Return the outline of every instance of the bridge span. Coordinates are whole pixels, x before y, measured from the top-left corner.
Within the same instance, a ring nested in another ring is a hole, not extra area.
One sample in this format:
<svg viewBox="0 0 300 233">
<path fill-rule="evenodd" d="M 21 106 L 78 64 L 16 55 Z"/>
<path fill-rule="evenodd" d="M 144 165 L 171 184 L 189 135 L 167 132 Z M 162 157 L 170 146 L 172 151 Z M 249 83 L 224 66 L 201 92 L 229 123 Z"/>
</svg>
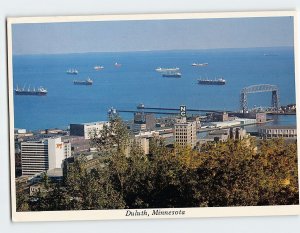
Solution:
<svg viewBox="0 0 300 233">
<path fill-rule="evenodd" d="M 258 85 L 254 85 L 246 87 L 241 90 L 240 97 L 240 110 L 244 113 L 246 113 L 248 110 L 248 102 L 247 98 L 248 94 L 264 92 L 270 92 L 272 93 L 271 106 L 275 111 L 278 111 L 280 106 L 279 101 L 279 90 L 277 86 L 276 85 L 264 84 L 260 84 Z"/>
</svg>

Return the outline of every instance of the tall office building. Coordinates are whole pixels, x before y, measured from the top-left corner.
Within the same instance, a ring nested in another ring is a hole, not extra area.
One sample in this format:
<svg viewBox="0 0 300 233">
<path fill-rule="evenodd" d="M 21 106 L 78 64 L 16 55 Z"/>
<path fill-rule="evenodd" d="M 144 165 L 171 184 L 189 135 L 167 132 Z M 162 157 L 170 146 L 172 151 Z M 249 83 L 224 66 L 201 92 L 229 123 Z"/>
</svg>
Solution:
<svg viewBox="0 0 300 233">
<path fill-rule="evenodd" d="M 30 141 L 21 143 L 21 151 L 22 175 L 33 175 L 50 170 L 56 168 L 62 168 L 62 163 L 64 159 L 71 156 L 71 144 L 68 142 L 62 142 L 60 137 L 54 138 L 45 139 L 38 141 Z"/>
<path fill-rule="evenodd" d="M 193 149 L 196 145 L 197 141 L 197 125 L 196 121 L 187 122 L 185 117 L 184 117 L 177 121 L 178 122 L 174 125 L 175 127 L 175 141 L 178 145 L 185 146 L 191 146 Z"/>
</svg>

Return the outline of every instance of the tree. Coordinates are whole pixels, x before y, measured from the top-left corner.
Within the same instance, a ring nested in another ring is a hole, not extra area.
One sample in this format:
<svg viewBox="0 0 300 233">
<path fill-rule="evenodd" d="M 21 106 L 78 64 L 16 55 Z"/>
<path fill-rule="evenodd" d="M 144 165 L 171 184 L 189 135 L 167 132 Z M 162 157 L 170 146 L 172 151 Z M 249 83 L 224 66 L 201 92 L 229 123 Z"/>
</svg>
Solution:
<svg viewBox="0 0 300 233">
<path fill-rule="evenodd" d="M 129 144 L 130 135 L 128 130 L 126 126 L 119 116 L 111 116 L 108 124 L 103 125 L 103 129 L 98 132 L 95 132 L 91 138 L 91 145 L 96 147 L 100 151 L 104 151 L 107 153 L 111 154 L 115 151 L 124 155 Z"/>
<path fill-rule="evenodd" d="M 17 189 L 16 190 L 16 211 L 19 212 L 24 211 L 28 211 L 30 209 L 29 202 L 29 195 L 25 190 Z"/>
<path fill-rule="evenodd" d="M 297 161 L 297 147 L 296 142 L 292 143 L 288 143 L 281 139 L 275 139 L 273 140 L 266 140 L 261 142 L 260 150 L 258 154 L 257 164 L 256 165 L 260 172 L 265 175 L 259 180 L 260 184 L 259 190 L 261 198 L 258 204 L 261 205 L 278 205 L 299 204 L 298 176 Z"/>
<path fill-rule="evenodd" d="M 80 157 L 68 166 L 67 175 L 63 183 L 52 184 L 44 175 L 41 183 L 47 192 L 40 192 L 29 202 L 28 197 L 21 192 L 17 192 L 17 209 L 22 210 L 81 210 L 138 208 L 152 208 L 242 206 L 277 205 L 290 205 L 299 203 L 297 151 L 297 144 L 278 139 L 257 141 L 250 138 L 239 140 L 229 140 L 225 142 L 213 142 L 202 145 L 199 150 L 194 150 L 188 146 L 180 146 L 175 144 L 173 148 L 167 147 L 163 139 L 155 137 L 150 140 L 150 155 L 145 155 L 138 142 L 133 138 L 120 118 L 114 116 L 104 128 L 91 138 L 91 142 L 103 156 L 98 164 L 92 170 L 86 168 L 86 158 Z"/>
<path fill-rule="evenodd" d="M 68 174 L 67 178 L 65 182 L 67 192 L 65 193 L 69 198 L 69 209 L 107 209 L 112 208 L 116 209 L 120 208 L 124 208 L 124 202 L 118 193 L 114 189 L 110 181 L 107 176 L 107 168 L 97 168 L 89 171 L 85 168 L 84 163 L 86 162 L 84 158 L 80 158 L 82 159 L 75 160 L 73 164 L 69 168 Z"/>
</svg>

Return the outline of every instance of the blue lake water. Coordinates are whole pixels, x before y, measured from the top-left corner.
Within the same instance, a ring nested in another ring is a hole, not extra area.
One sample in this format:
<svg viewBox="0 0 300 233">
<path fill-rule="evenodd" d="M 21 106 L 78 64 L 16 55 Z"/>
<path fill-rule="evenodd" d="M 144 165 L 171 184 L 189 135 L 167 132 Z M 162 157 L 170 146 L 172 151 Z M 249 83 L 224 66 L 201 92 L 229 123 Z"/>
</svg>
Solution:
<svg viewBox="0 0 300 233">
<path fill-rule="evenodd" d="M 40 129 L 58 127 L 65 127 L 72 123 L 98 121 L 107 119 L 107 111 L 111 106 L 120 109 L 135 110 L 138 103 L 143 103 L 147 106 L 156 107 L 177 107 L 183 104 L 190 108 L 226 110 L 239 110 L 239 97 L 241 89 L 247 86 L 258 84 L 273 84 L 278 85 L 280 93 L 280 105 L 295 103 L 295 88 L 294 57 L 293 48 L 258 48 L 256 49 L 227 49 L 184 51 L 125 52 L 121 53 L 98 53 L 55 55 L 19 55 L 13 57 L 13 78 L 14 88 L 26 86 L 36 87 L 43 86 L 48 90 L 47 96 L 40 97 L 36 96 L 14 96 L 15 128 Z M 271 93 L 250 94 L 248 99 L 249 107 L 258 106 L 271 106 Z M 154 69 L 158 67 L 180 67 L 183 78 L 164 78 Z M 202 78 L 213 79 L 218 76 L 222 76 L 227 81 L 225 86 L 205 86 L 197 84 L 197 79 Z M 94 82 L 92 86 L 80 86 L 72 84 L 74 79 L 84 80 L 90 77 Z M 79 75 L 67 75 L 66 70 L 73 67 L 79 70 Z M 190 65 L 195 62 L 210 64 L 206 67 L 194 67 Z M 98 64 L 105 67 L 102 71 L 96 71 L 92 68 Z M 121 114 L 124 119 L 131 119 L 133 114 Z M 114 67 L 115 61 L 123 65 L 119 68 Z M 288 118 L 287 122 L 295 122 L 295 117 Z"/>
</svg>

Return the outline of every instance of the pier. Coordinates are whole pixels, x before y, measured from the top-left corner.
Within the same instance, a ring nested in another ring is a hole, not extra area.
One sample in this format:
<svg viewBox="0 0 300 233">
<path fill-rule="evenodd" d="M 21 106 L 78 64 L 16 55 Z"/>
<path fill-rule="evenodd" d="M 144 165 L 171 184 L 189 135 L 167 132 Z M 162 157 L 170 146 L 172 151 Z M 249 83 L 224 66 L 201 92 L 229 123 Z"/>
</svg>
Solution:
<svg viewBox="0 0 300 233">
<path fill-rule="evenodd" d="M 178 115 L 181 113 L 177 112 L 166 112 L 160 111 L 162 112 L 156 111 L 142 111 L 145 113 L 152 114 L 156 114 L 171 115 Z M 131 113 L 142 112 L 139 110 L 117 110 L 117 112 L 124 113 Z M 179 111 L 178 108 L 177 111 Z"/>
<path fill-rule="evenodd" d="M 137 106 L 137 109 L 140 110 L 152 110 L 169 111 L 178 111 L 179 113 L 180 109 L 178 108 L 173 108 L 157 107 L 146 107 L 142 104 L 141 104 Z M 186 111 L 193 112 L 199 112 L 216 113 L 221 113 L 226 112 L 230 113 L 234 111 L 220 110 L 216 110 L 200 109 L 186 109 Z"/>
</svg>

